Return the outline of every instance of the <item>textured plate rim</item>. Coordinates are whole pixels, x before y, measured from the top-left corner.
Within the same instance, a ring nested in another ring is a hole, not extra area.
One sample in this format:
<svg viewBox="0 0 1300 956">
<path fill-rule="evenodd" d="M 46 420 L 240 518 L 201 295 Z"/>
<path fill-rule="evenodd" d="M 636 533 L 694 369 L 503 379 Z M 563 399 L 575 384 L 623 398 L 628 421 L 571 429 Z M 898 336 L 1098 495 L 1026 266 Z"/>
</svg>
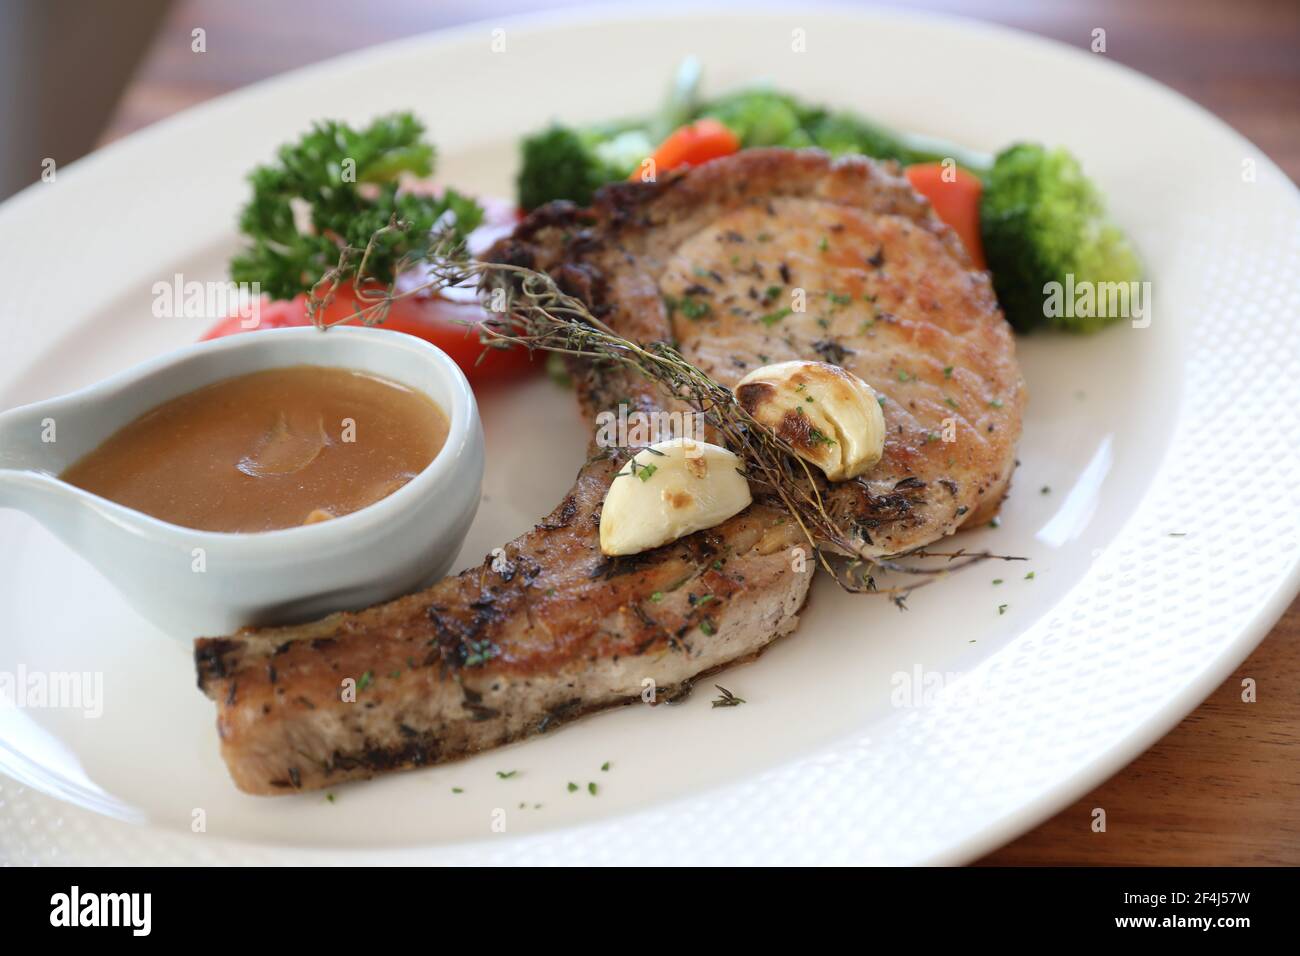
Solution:
<svg viewBox="0 0 1300 956">
<path fill-rule="evenodd" d="M 1174 693 L 1165 697 L 1159 710 L 1142 722 L 1128 727 L 1103 753 L 1009 810 L 1000 818 L 939 850 L 921 854 L 909 862 L 952 864 L 972 859 L 1025 832 L 1119 770 L 1167 732 L 1226 679 L 1273 627 L 1300 588 L 1300 560 L 1293 557 L 1287 570 L 1272 577 L 1266 597 L 1256 605 L 1248 621 Z M 568 24 L 582 24 L 735 15 L 735 8 L 669 4 L 648 15 L 630 4 L 613 4 L 503 18 L 490 18 L 349 53 L 265 80 L 182 112 L 110 145 L 67 167 L 85 175 L 123 150 L 141 148 L 190 126 L 202 128 L 209 114 L 321 73 L 380 59 L 397 50 L 435 43 L 455 44 L 488 22 L 530 30 L 550 30 Z M 736 783 L 612 819 L 510 840 L 511 849 L 491 847 L 483 840 L 396 849 L 311 850 L 224 838 L 209 838 L 203 851 L 181 849 L 178 836 L 153 826 L 130 826 L 134 840 L 156 839 L 160 855 L 222 856 L 227 863 L 258 858 L 316 862 L 435 861 L 451 857 L 493 859 L 530 857 L 542 847 L 571 851 L 556 854 L 557 858 L 571 857 L 575 843 L 599 838 L 601 832 L 701 804 L 744 785 Z M 1052 51 L 1057 56 L 1087 57 L 1084 52 L 1056 41 L 1006 27 L 946 14 L 820 4 L 799 11 L 801 15 L 842 17 L 848 20 L 938 21 L 971 32 L 983 32 Z M 1296 199 L 1297 189 L 1254 144 L 1205 109 L 1135 70 L 1107 60 L 1104 69 L 1120 72 L 1161 98 L 1171 108 L 1190 110 L 1201 124 L 1247 148 L 1290 187 L 1290 198 Z M 0 206 L 0 223 L 39 200 L 33 185 Z M 779 5 L 764 4 L 747 9 L 766 14 L 789 14 Z M 96 824 L 119 826 L 127 825 L 90 814 Z"/>
</svg>

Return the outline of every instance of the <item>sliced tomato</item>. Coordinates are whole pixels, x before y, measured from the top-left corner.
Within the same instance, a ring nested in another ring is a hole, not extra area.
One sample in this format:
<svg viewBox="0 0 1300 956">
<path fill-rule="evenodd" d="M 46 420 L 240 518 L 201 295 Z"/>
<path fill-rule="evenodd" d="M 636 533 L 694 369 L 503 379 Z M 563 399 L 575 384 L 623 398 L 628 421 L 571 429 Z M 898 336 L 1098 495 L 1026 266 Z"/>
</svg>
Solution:
<svg viewBox="0 0 1300 956">
<path fill-rule="evenodd" d="M 516 379 L 545 369 L 544 357 L 535 357 L 523 347 L 497 348 L 485 347 L 480 340 L 477 326 L 489 315 L 474 301 L 456 301 L 438 296 L 418 294 L 395 300 L 381 328 L 416 336 L 441 348 L 459 365 L 473 385 Z M 247 331 L 308 326 L 307 296 L 301 295 L 291 301 L 263 302 L 255 329 L 243 329 L 243 319 L 237 315 L 222 320 L 202 337 L 207 340 Z M 323 314 L 326 322 L 353 325 L 364 324 L 354 319 L 348 320 L 358 309 L 349 290 L 343 289 Z"/>
<path fill-rule="evenodd" d="M 263 299 L 260 305 L 255 325 L 250 328 L 244 327 L 245 317 L 238 315 L 233 315 L 220 320 L 199 338 L 201 342 L 228 336 L 242 332 L 269 329 L 300 327 L 310 324 L 307 317 L 304 295 L 290 301 L 272 301 Z"/>
<path fill-rule="evenodd" d="M 510 380 L 545 370 L 545 356 L 534 356 L 523 347 L 489 348 L 482 344 L 477 327 L 489 314 L 480 307 L 472 290 L 449 290 L 444 296 L 418 292 L 394 301 L 382 328 L 415 336 L 441 348 L 459 365 L 474 386 Z M 288 301 L 262 301 L 255 330 L 243 328 L 244 319 L 237 315 L 222 319 L 202 337 L 203 341 L 247 331 L 305 326 L 310 324 L 305 294 Z M 517 211 L 503 202 L 484 200 L 485 222 L 469 239 L 470 249 L 477 253 L 510 230 L 518 219 Z M 357 320 L 348 318 L 357 312 L 357 304 L 349 288 L 341 288 L 323 317 L 327 323 L 363 324 Z M 398 288 L 419 284 L 419 276 L 402 277 Z"/>
</svg>

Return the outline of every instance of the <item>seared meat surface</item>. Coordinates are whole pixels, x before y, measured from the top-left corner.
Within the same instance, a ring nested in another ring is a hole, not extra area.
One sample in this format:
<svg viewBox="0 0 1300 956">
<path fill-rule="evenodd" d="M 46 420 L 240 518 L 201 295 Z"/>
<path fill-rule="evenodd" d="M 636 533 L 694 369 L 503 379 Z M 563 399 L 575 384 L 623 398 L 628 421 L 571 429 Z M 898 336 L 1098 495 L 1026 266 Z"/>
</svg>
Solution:
<svg viewBox="0 0 1300 956">
<path fill-rule="evenodd" d="M 754 150 L 649 184 L 616 185 L 603 191 L 589 211 L 558 202 L 535 212 L 487 257 L 546 270 L 622 335 L 642 341 L 676 340 L 687 358 L 725 384 L 732 384 L 755 366 L 795 358 L 821 359 L 851 369 L 880 392 L 889 433 L 882 462 L 863 478 L 832 487 L 831 508 L 876 553 L 894 553 L 928 543 L 994 513 L 1009 481 L 1024 398 L 1012 341 L 984 273 L 973 271 L 959 243 L 893 170 L 858 158 L 833 162 L 816 151 Z M 474 568 L 388 604 L 302 626 L 241 631 L 231 637 L 199 639 L 195 651 L 200 687 L 216 702 L 223 755 L 238 787 L 252 793 L 283 793 L 448 760 L 546 730 L 573 716 L 654 695 L 658 701 L 683 693 L 699 675 L 753 655 L 795 626 L 814 568 L 795 525 L 761 494 L 749 509 L 722 525 L 640 555 L 612 560 L 599 554 L 598 529 L 602 497 L 631 450 L 598 447 L 595 441 L 570 493 L 541 524 Z M 581 409 L 592 424 L 601 410 L 657 411 L 671 406 L 653 385 L 621 368 L 575 365 Z"/>
<path fill-rule="evenodd" d="M 597 547 L 598 509 L 618 464 L 603 458 L 584 468 L 569 496 L 534 530 L 504 547 L 505 554 L 423 591 L 358 613 L 342 613 L 309 625 L 242 631 L 229 638 L 200 639 L 195 650 L 200 685 L 216 703 L 223 756 L 238 787 L 250 793 L 269 794 L 321 787 L 390 770 L 435 764 L 553 728 L 571 717 L 649 695 L 659 702 L 684 692 L 697 675 L 749 656 L 794 627 L 811 575 L 791 569 L 789 524 L 770 528 L 779 516 L 758 506 L 718 528 L 640 556 L 604 559 Z M 343 681 L 355 681 L 355 700 L 345 700 Z"/>
<path fill-rule="evenodd" d="M 834 163 L 818 151 L 751 150 L 656 184 L 607 188 L 590 211 L 557 203 L 540 211 L 497 248 L 498 257 L 551 272 L 572 291 L 643 340 L 670 338 L 694 365 L 729 387 L 758 366 L 796 359 L 822 360 L 856 373 L 880 395 L 888 433 L 882 459 L 865 477 L 831 487 L 831 509 L 869 554 L 895 554 L 929 543 L 962 527 L 983 523 L 995 514 L 1011 478 L 1025 397 L 1010 327 L 1002 317 L 986 273 L 974 270 L 957 236 L 938 220 L 892 166 L 852 157 Z"/>
</svg>

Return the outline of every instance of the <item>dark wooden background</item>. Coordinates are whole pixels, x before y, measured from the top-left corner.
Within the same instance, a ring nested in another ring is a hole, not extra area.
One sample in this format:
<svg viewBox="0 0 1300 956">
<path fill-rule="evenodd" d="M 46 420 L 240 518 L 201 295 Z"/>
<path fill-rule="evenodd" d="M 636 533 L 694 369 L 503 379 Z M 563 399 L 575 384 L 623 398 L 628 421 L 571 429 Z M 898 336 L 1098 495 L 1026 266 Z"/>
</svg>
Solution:
<svg viewBox="0 0 1300 956">
<path fill-rule="evenodd" d="M 1110 780 L 1043 825 L 984 859 L 988 864 L 1300 864 L 1300 604 L 1296 602 L 1249 660 L 1174 731 Z M 1300 180 L 1300 0 L 1145 0 L 1038 0 L 942 0 L 908 5 L 987 19 L 1086 48 L 1094 26 L 1107 29 L 1108 55 L 1161 81 L 1215 112 L 1257 144 L 1295 180 Z M 361 47 L 475 19 L 487 20 L 563 4 L 519 0 L 449 3 L 424 0 L 180 0 L 172 6 L 102 138 L 110 141 L 201 101 L 283 71 Z M 190 31 L 197 26 L 207 30 L 208 53 L 199 57 L 190 52 Z M 1239 699 L 1243 676 L 1258 682 L 1258 702 L 1248 705 Z M 1107 833 L 1091 833 L 1091 809 L 1107 809 Z"/>
</svg>

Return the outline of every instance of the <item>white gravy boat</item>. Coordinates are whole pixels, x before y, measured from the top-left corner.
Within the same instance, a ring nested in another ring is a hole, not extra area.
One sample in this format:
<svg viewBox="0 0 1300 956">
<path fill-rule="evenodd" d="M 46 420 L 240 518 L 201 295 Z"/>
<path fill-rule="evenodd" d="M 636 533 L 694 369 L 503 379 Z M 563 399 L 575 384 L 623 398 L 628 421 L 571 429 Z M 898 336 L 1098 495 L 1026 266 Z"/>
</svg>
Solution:
<svg viewBox="0 0 1300 956">
<path fill-rule="evenodd" d="M 241 626 L 299 622 L 337 610 L 364 607 L 420 588 L 448 572 L 478 508 L 484 464 L 483 436 L 475 398 L 462 372 L 442 350 L 409 335 L 370 328 L 338 327 L 323 333 L 313 328 L 256 331 L 190 346 L 140 365 L 81 391 L 0 413 L 0 505 L 26 511 L 99 569 L 142 614 L 179 639 L 227 633 Z M 292 365 L 334 366 L 371 373 L 422 391 L 439 405 L 450 421 L 446 445 L 423 471 L 393 494 L 357 512 L 315 524 L 261 533 L 224 533 L 195 530 L 165 522 L 63 482 L 56 476 L 142 413 L 184 393 L 232 376 Z"/>
</svg>

